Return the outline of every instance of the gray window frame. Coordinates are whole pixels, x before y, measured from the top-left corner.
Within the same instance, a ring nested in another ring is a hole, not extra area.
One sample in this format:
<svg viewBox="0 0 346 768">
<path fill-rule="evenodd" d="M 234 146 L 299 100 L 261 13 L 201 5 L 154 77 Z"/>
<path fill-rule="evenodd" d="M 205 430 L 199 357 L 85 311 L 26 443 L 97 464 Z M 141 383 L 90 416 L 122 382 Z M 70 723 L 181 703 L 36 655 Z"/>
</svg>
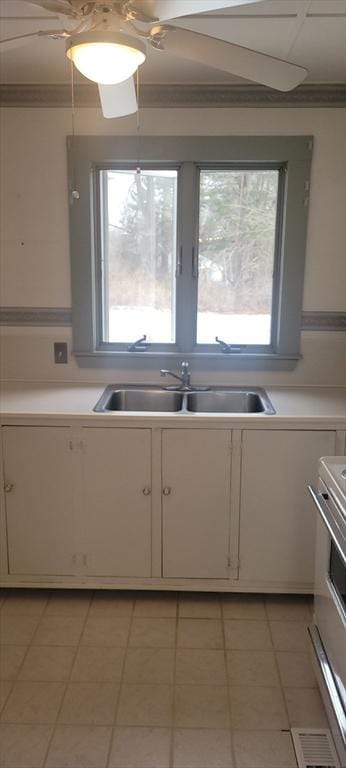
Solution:
<svg viewBox="0 0 346 768">
<path fill-rule="evenodd" d="M 173 358 L 189 357 L 204 368 L 226 370 L 232 368 L 250 370 L 262 368 L 287 370 L 295 366 L 300 357 L 300 335 L 310 177 L 313 141 L 311 136 L 222 136 L 212 137 L 194 136 L 178 137 L 156 136 L 137 137 L 111 136 L 68 136 L 67 140 L 69 184 L 70 234 L 73 334 L 73 349 L 79 366 L 153 369 Z M 272 338 L 270 345 L 248 345 L 239 352 L 223 354 L 217 345 L 195 344 L 198 281 L 195 266 L 198 250 L 199 170 L 207 168 L 246 168 L 279 169 L 280 176 L 273 286 Z M 146 352 L 129 352 L 126 345 L 103 342 L 101 337 L 102 315 L 101 287 L 102 283 L 101 245 L 105 234 L 102 230 L 99 213 L 101 195 L 99 170 L 123 167 L 135 167 L 141 164 L 150 167 L 178 168 L 178 208 L 177 251 L 182 261 L 182 275 L 177 271 L 176 344 L 150 346 Z"/>
</svg>

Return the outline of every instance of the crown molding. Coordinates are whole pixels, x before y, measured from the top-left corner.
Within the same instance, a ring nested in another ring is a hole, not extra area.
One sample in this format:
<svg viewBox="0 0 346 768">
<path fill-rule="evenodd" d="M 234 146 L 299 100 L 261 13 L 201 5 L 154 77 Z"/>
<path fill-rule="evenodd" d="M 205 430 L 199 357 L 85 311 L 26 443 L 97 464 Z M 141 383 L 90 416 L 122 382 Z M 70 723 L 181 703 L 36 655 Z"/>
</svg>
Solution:
<svg viewBox="0 0 346 768">
<path fill-rule="evenodd" d="M 47 327 L 72 326 L 72 310 L 69 308 L 54 308 L 38 307 L 34 308 L 22 307 L 4 307 L 0 309 L 0 325 L 9 326 L 45 326 Z M 338 312 L 317 312 L 303 312 L 302 316 L 301 329 L 305 331 L 346 331 L 346 313 Z"/>
<path fill-rule="evenodd" d="M 302 85 L 290 92 L 280 92 L 263 86 L 234 84 L 227 85 L 215 84 L 150 84 L 142 85 L 140 91 L 140 106 L 146 108 L 158 108 L 167 107 L 176 108 L 211 107 L 216 108 L 239 107 L 326 107 L 333 108 L 346 106 L 346 83 L 320 84 Z M 69 84 L 0 84 L 0 107 L 48 107 L 67 108 L 71 106 L 71 88 Z M 97 87 L 91 84 L 80 84 L 75 86 L 75 102 L 78 107 L 99 107 Z"/>
</svg>

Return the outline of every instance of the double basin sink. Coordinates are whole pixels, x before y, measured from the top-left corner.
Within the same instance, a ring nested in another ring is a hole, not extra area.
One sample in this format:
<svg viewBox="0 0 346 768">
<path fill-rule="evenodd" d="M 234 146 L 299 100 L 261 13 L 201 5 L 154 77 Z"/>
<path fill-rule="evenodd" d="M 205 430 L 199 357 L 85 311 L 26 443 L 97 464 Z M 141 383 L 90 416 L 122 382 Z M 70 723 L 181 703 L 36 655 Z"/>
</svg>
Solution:
<svg viewBox="0 0 346 768">
<path fill-rule="evenodd" d="M 259 388 L 205 388 L 201 391 L 195 390 L 170 390 L 157 387 L 145 386 L 140 387 L 130 386 L 118 386 L 111 385 L 106 388 L 93 410 L 102 413 L 122 411 L 131 412 L 178 413 L 186 414 L 193 413 L 220 413 L 231 414 L 252 413 L 275 414 L 274 409 L 269 398 L 264 390 Z"/>
</svg>

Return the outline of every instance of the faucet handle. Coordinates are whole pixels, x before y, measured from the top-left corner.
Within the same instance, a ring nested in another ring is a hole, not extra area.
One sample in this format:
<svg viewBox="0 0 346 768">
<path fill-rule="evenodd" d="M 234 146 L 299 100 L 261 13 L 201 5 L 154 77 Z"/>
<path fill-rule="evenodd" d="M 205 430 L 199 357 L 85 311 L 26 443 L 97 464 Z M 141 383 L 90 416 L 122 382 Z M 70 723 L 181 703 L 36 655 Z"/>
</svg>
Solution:
<svg viewBox="0 0 346 768">
<path fill-rule="evenodd" d="M 181 378 L 182 384 L 185 389 L 190 389 L 191 381 L 191 373 L 188 361 L 182 361 L 181 366 Z"/>
</svg>

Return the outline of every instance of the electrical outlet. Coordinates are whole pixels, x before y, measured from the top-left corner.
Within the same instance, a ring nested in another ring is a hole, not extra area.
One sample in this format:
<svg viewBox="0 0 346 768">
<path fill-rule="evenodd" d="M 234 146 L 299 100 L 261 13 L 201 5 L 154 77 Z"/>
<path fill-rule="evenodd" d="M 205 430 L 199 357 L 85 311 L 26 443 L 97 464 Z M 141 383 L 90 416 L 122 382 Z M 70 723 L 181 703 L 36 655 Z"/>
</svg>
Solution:
<svg viewBox="0 0 346 768">
<path fill-rule="evenodd" d="M 54 360 L 55 364 L 67 364 L 68 360 L 67 343 L 65 342 L 55 342 L 54 345 Z"/>
</svg>

